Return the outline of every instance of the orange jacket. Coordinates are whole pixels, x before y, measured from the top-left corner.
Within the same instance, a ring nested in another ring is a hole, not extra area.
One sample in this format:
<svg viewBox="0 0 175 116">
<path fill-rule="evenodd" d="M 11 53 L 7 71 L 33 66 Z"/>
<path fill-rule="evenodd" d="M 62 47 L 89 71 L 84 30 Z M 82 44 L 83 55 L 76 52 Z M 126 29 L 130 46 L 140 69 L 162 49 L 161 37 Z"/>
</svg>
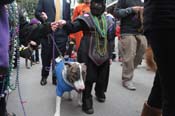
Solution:
<svg viewBox="0 0 175 116">
<path fill-rule="evenodd" d="M 86 3 L 82 3 L 78 5 L 77 5 L 74 10 L 73 13 L 72 17 L 72 21 L 73 21 L 79 16 L 87 12 L 90 12 L 90 5 L 84 4 Z M 81 39 L 83 35 L 82 31 L 79 31 L 79 32 L 72 34 L 70 34 L 70 38 L 74 38 L 76 42 L 76 50 L 77 52 L 80 44 Z"/>
<path fill-rule="evenodd" d="M 116 33 L 115 34 L 118 38 L 119 40 L 120 38 L 120 26 L 118 24 L 116 27 Z"/>
</svg>

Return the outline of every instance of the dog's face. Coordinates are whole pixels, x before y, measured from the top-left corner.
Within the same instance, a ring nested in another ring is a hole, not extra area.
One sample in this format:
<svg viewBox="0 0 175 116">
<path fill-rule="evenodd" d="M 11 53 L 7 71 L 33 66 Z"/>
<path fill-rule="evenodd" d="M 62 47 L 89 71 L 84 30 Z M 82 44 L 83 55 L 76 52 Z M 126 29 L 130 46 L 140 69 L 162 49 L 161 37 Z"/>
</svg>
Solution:
<svg viewBox="0 0 175 116">
<path fill-rule="evenodd" d="M 74 85 L 74 86 L 77 91 L 81 91 L 85 89 L 85 83 L 84 85 L 86 74 L 86 65 L 84 63 L 72 62 L 74 63 L 69 63 L 71 64 L 67 65 L 67 80 Z"/>
</svg>

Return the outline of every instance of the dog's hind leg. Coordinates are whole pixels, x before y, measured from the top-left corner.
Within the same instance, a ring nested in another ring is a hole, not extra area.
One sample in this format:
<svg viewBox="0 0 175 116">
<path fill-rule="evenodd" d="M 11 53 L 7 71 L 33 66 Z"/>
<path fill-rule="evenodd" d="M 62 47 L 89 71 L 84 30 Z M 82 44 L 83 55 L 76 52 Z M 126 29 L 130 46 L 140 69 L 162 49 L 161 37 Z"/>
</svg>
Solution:
<svg viewBox="0 0 175 116">
<path fill-rule="evenodd" d="M 71 92 L 72 91 L 68 92 L 68 100 L 71 101 L 72 101 L 72 97 L 73 99 Z"/>
<path fill-rule="evenodd" d="M 28 65 L 28 60 L 29 59 L 25 58 L 25 64 L 27 69 L 31 69 L 30 68 Z"/>
<path fill-rule="evenodd" d="M 54 115 L 55 116 L 60 116 L 60 108 L 61 102 L 61 98 L 62 97 L 58 96 L 56 98 L 56 111 Z"/>
</svg>

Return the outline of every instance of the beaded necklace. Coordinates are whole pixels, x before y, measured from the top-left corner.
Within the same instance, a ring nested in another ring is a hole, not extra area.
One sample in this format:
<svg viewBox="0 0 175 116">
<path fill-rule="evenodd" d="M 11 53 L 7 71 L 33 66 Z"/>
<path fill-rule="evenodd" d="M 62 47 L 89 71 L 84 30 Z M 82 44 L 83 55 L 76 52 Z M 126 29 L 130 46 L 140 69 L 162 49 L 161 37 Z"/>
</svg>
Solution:
<svg viewBox="0 0 175 116">
<path fill-rule="evenodd" d="M 107 51 L 107 22 L 105 17 L 103 13 L 100 20 L 99 18 L 95 16 L 90 13 L 90 14 L 95 25 L 95 33 L 96 45 L 95 49 L 96 47 L 96 52 L 102 57 L 104 56 Z"/>
<path fill-rule="evenodd" d="M 8 5 L 9 20 L 10 24 L 10 29 L 11 39 L 10 37 L 11 42 L 10 43 L 11 45 L 9 57 L 10 58 L 9 61 L 9 71 L 7 81 L 7 85 L 10 89 L 15 90 L 18 85 L 18 81 L 19 67 L 19 17 L 18 6 L 15 0 L 14 2 Z M 10 83 L 10 77 L 12 76 L 13 68 L 14 68 L 15 56 L 18 58 L 16 58 L 17 60 L 17 68 L 16 72 L 17 70 L 15 85 L 11 84 Z"/>
</svg>

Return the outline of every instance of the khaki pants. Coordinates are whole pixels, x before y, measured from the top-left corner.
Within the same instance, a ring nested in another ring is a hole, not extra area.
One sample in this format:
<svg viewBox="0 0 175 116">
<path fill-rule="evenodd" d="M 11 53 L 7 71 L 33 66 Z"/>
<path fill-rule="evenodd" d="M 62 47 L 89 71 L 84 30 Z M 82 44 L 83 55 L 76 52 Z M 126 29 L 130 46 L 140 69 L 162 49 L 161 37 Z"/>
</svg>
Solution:
<svg viewBox="0 0 175 116">
<path fill-rule="evenodd" d="M 146 36 L 140 35 L 122 35 L 121 38 L 121 52 L 123 60 L 122 75 L 122 80 L 132 80 L 134 73 L 134 69 L 139 65 L 137 64 L 141 63 L 143 56 L 147 47 L 147 41 L 145 37 Z"/>
</svg>

